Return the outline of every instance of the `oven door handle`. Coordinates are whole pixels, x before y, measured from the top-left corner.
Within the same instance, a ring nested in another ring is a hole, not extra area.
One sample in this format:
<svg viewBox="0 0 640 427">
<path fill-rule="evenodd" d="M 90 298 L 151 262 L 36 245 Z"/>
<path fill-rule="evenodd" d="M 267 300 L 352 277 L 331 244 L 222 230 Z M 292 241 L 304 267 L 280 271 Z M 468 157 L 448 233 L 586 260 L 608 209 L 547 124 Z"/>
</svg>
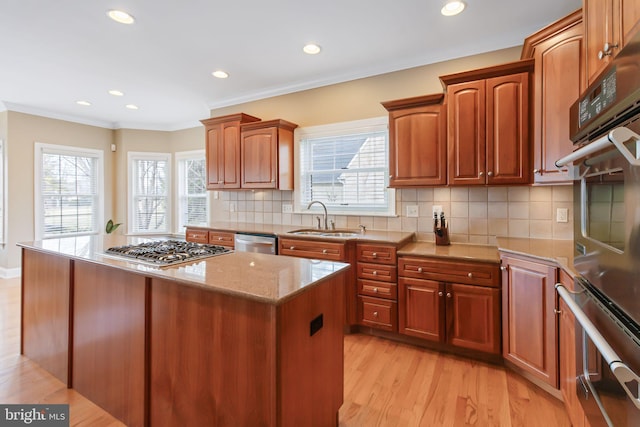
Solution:
<svg viewBox="0 0 640 427">
<path fill-rule="evenodd" d="M 555 164 L 559 168 L 567 165 L 610 146 L 612 143 L 628 161 L 632 166 L 640 166 L 640 159 L 636 158 L 624 144 L 628 140 L 632 138 L 640 142 L 640 135 L 632 131 L 625 127 L 618 127 L 594 141 L 580 148 L 568 155 L 556 161 Z"/>
<path fill-rule="evenodd" d="M 559 295 L 564 301 L 574 315 L 576 319 L 609 366 L 614 375 L 636 407 L 640 410 L 640 398 L 637 389 L 635 395 L 629 388 L 629 383 L 635 383 L 637 387 L 640 386 L 640 377 L 624 363 L 604 338 L 571 296 L 571 294 L 561 283 L 557 283 L 555 287 Z"/>
</svg>

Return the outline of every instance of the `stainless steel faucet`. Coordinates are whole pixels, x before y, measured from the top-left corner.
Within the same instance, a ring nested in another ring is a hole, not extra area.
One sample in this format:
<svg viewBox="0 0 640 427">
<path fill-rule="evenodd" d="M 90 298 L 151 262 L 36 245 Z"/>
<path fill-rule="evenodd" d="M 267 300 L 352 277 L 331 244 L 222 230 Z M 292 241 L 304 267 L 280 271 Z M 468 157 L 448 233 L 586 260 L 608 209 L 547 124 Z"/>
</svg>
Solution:
<svg viewBox="0 0 640 427">
<path fill-rule="evenodd" d="M 328 218 L 327 209 L 324 203 L 316 200 L 317 201 L 312 201 L 308 204 L 307 209 L 310 209 L 311 206 L 316 203 L 321 205 L 324 211 L 324 230 L 328 230 L 328 224 L 327 220 Z"/>
</svg>

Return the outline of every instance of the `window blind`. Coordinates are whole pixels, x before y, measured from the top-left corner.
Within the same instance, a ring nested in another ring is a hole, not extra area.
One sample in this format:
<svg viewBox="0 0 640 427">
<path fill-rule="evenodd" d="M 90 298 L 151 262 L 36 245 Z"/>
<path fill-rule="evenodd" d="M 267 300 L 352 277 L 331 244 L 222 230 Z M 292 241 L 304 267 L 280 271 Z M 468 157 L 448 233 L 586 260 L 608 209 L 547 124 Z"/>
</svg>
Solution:
<svg viewBox="0 0 640 427">
<path fill-rule="evenodd" d="M 178 211 L 179 216 L 178 225 L 178 232 L 184 231 L 184 226 L 189 225 L 205 225 L 208 221 L 208 194 L 206 188 L 206 166 L 203 152 L 193 156 L 185 157 L 179 153 L 175 154 L 178 159 L 178 171 L 179 175 L 178 186 L 178 200 L 179 198 Z"/>
<path fill-rule="evenodd" d="M 300 141 L 300 167 L 301 171 L 300 186 L 300 201 L 303 209 L 311 200 L 318 200 L 339 211 L 367 213 L 374 212 L 385 212 L 389 211 L 388 172 L 388 141 L 386 129 L 384 130 L 319 137 L 308 137 Z"/>
</svg>

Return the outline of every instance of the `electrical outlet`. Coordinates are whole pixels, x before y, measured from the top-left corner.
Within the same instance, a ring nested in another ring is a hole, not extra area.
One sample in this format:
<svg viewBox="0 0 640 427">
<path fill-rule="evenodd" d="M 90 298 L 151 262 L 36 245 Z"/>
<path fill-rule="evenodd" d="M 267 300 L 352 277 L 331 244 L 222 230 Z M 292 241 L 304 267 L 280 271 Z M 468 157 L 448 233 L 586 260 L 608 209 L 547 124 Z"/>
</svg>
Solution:
<svg viewBox="0 0 640 427">
<path fill-rule="evenodd" d="M 418 205 L 410 205 L 406 206 L 406 216 L 409 217 L 418 217 Z"/>
<path fill-rule="evenodd" d="M 567 223 L 568 221 L 568 208 L 557 208 L 556 221 L 559 223 Z"/>
<path fill-rule="evenodd" d="M 231 202 L 229 205 L 229 211 L 233 213 L 234 212 L 236 212 L 236 204 L 235 202 Z"/>
<path fill-rule="evenodd" d="M 442 206 L 440 205 L 433 205 L 432 208 L 432 212 L 433 214 L 437 214 L 439 216 L 442 212 Z"/>
<path fill-rule="evenodd" d="M 219 192 L 217 191 L 213 191 L 213 198 L 215 199 L 219 199 Z"/>
<path fill-rule="evenodd" d="M 293 209 L 292 204 L 283 204 L 282 207 L 282 213 L 292 213 L 293 211 Z"/>
</svg>

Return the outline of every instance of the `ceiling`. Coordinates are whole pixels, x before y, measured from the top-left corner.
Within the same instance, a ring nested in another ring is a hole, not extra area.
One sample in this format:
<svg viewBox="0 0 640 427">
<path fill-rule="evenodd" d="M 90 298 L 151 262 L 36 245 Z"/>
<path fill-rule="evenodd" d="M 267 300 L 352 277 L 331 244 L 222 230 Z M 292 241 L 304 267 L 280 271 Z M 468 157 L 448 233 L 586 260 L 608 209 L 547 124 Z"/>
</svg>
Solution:
<svg viewBox="0 0 640 427">
<path fill-rule="evenodd" d="M 174 130 L 197 126 L 200 119 L 209 117 L 210 109 L 504 48 L 521 45 L 525 37 L 582 6 L 580 0 L 467 0 L 467 8 L 461 15 L 446 18 L 439 13 L 444 0 L 255 0 L 233 1 L 197 0 L 112 0 L 98 1 L 76 0 L 0 0 L 0 111 L 6 109 L 112 128 Z M 137 18 L 134 25 L 117 24 L 105 15 L 108 9 L 123 9 Z M 319 55 L 304 55 L 301 47 L 310 41 L 323 47 Z M 221 68 L 231 75 L 226 79 L 215 79 L 210 73 Z M 113 88 L 126 94 L 118 98 L 107 93 Z M 92 106 L 76 105 L 77 100 L 88 100 Z M 128 110 L 124 104 L 136 104 L 139 110 Z"/>
</svg>

